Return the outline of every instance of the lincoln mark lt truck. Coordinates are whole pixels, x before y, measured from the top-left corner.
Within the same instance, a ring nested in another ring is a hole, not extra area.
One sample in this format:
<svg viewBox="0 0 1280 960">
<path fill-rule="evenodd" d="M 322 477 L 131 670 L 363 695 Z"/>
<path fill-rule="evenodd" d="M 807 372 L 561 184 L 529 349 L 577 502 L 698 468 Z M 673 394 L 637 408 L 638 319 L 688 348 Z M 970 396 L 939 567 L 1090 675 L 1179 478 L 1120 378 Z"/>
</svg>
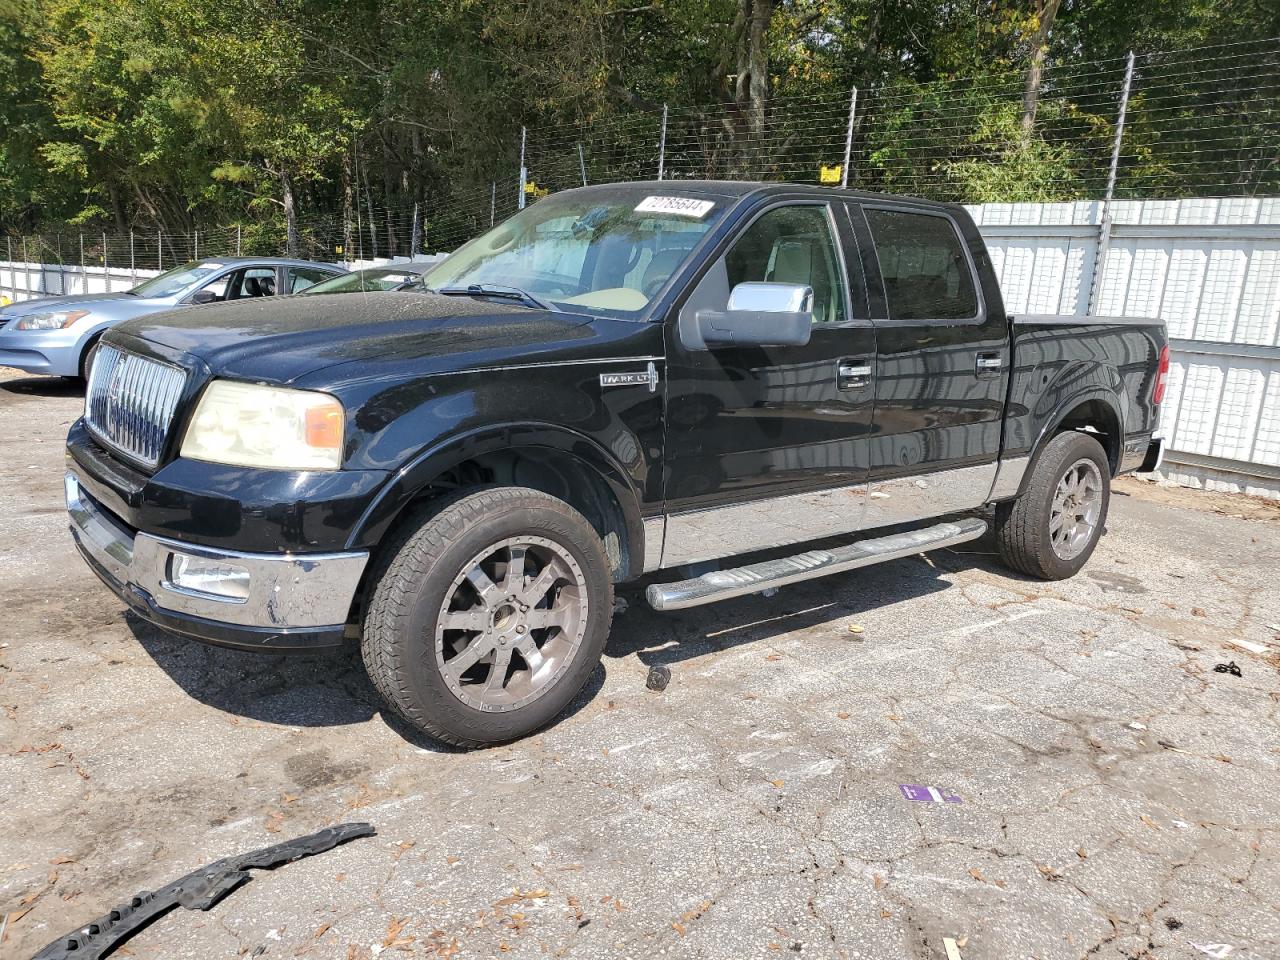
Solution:
<svg viewBox="0 0 1280 960">
<path fill-rule="evenodd" d="M 143 317 L 110 329 L 92 357 L 84 414 L 68 433 L 66 493 L 73 537 L 91 568 L 137 615 L 165 629 L 211 643 L 277 652 L 359 642 L 372 683 L 395 711 L 425 733 L 469 747 L 517 738 L 551 721 L 585 684 L 607 642 L 616 584 L 648 577 L 647 599 L 658 610 L 678 610 L 972 540 L 992 526 L 1000 556 L 1018 572 L 1047 580 L 1073 576 L 1088 559 L 1105 527 L 1111 478 L 1158 464 L 1157 416 L 1170 360 L 1164 328 L 1157 319 L 1008 315 L 984 243 L 963 208 L 918 200 L 799 186 L 670 181 L 579 188 L 544 199 L 464 246 L 425 275 L 419 291 L 256 300 Z"/>
</svg>

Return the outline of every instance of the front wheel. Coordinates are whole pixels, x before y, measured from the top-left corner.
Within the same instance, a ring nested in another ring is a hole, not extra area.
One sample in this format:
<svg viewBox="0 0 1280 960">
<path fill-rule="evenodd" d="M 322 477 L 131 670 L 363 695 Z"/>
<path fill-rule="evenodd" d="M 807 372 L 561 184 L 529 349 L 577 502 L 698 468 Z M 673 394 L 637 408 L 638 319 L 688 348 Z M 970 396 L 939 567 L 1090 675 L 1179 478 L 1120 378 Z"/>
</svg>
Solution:
<svg viewBox="0 0 1280 960">
<path fill-rule="evenodd" d="M 569 505 L 540 491 L 509 486 L 466 493 L 411 519 L 374 572 L 372 595 L 364 620 L 362 655 L 373 684 L 394 710 L 418 729 L 452 745 L 474 747 L 511 740 L 531 733 L 554 719 L 583 687 L 602 654 L 612 615 L 612 584 L 603 544 L 590 523 Z"/>
<path fill-rule="evenodd" d="M 1099 442 L 1087 433 L 1068 431 L 1053 438 L 1037 460 L 1023 495 L 1014 501 L 996 506 L 996 545 L 1001 560 L 1014 570 L 1045 580 L 1063 580 L 1076 574 L 1090 558 L 1103 530 L 1109 505 L 1110 474 L 1107 456 Z"/>
</svg>

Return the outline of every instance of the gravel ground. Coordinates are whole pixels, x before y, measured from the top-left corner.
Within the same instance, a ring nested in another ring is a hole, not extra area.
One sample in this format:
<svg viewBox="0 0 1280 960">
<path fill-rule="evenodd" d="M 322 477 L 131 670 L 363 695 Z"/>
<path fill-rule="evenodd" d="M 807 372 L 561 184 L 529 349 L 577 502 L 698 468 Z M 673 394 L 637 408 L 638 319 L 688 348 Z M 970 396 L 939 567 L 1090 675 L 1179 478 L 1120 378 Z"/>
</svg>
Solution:
<svg viewBox="0 0 1280 960">
<path fill-rule="evenodd" d="M 82 400 L 76 387 L 0 370 L 0 562 L 4 618 L 0 631 L 0 781 L 5 785 L 0 854 L 0 910 L 8 914 L 2 956 L 23 957 L 138 891 L 156 888 L 208 861 L 353 819 L 373 822 L 379 836 L 262 874 L 207 913 L 174 911 L 128 943 L 133 958 L 450 956 L 945 958 L 948 937 L 964 959 L 1280 957 L 1280 589 L 1280 512 L 1270 504 L 1120 481 L 1106 538 L 1082 575 L 1051 585 L 1010 576 L 979 543 L 683 613 L 657 615 L 629 588 L 603 663 L 574 707 L 548 731 L 507 747 L 467 753 L 444 750 L 387 717 L 353 655 L 279 657 L 222 650 L 164 635 L 127 615 L 73 552 L 61 497 L 62 439 Z M 934 786 L 962 802 L 908 801 L 899 785 Z M 644 688 L 652 664 L 671 667 L 672 684 L 660 695 Z M 1233 660 L 1242 676 L 1213 671 Z"/>
</svg>

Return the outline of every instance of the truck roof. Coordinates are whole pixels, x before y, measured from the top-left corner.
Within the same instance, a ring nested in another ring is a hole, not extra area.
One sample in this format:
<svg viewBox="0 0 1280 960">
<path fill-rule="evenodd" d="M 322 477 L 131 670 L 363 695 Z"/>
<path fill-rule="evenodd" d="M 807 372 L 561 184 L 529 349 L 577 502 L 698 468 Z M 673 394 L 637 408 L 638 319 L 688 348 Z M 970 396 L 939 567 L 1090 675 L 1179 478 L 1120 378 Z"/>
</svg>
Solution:
<svg viewBox="0 0 1280 960">
<path fill-rule="evenodd" d="M 596 184 L 571 189 L 584 192 L 624 186 L 654 191 L 671 190 L 709 195 L 727 199 L 738 199 L 752 194 L 807 193 L 815 197 L 828 198 L 834 195 L 851 199 L 887 201 L 952 208 L 957 204 L 903 195 L 847 189 L 806 183 L 697 179 L 666 179 L 643 181 L 626 181 Z"/>
</svg>

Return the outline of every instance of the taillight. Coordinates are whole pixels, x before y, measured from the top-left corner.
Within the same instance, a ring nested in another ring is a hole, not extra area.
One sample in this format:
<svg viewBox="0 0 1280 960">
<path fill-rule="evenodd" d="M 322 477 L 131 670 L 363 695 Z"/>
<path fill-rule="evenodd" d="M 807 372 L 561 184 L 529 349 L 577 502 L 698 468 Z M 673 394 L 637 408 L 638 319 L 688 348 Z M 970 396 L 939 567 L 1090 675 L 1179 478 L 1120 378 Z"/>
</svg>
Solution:
<svg viewBox="0 0 1280 960">
<path fill-rule="evenodd" d="M 1170 347 L 1167 344 L 1161 347 L 1152 401 L 1156 405 L 1161 403 L 1165 393 L 1170 367 Z"/>
</svg>

